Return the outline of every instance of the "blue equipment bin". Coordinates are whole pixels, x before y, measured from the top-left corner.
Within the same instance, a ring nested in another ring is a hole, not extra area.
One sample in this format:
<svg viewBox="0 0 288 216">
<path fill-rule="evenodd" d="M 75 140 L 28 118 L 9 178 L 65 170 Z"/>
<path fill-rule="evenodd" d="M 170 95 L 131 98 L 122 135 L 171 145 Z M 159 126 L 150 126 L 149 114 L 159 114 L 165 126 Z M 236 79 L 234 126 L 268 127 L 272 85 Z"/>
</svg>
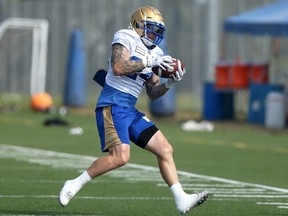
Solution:
<svg viewBox="0 0 288 216">
<path fill-rule="evenodd" d="M 220 91 L 215 88 L 215 84 L 213 83 L 205 83 L 204 86 L 203 96 L 204 98 L 204 102 L 202 114 L 203 114 L 203 119 L 208 120 L 224 120 L 233 119 L 234 117 L 234 95 L 233 91 Z"/>
<path fill-rule="evenodd" d="M 274 92 L 283 92 L 283 86 L 274 84 L 251 84 L 250 87 L 249 107 L 248 108 L 248 117 L 247 121 L 250 123 L 254 123 L 262 125 L 266 124 L 265 123 L 265 114 L 266 110 L 265 101 L 267 96 L 269 92 L 273 91 Z"/>
</svg>

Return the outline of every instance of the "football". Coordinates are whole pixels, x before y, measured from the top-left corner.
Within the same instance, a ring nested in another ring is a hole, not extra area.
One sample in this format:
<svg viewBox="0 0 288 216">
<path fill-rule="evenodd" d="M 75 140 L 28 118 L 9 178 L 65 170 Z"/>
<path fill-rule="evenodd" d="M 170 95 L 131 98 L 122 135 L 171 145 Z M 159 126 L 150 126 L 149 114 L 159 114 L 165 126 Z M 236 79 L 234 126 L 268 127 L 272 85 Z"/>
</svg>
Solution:
<svg viewBox="0 0 288 216">
<path fill-rule="evenodd" d="M 180 67 L 183 70 L 185 68 L 185 64 L 182 63 L 179 59 L 173 58 L 172 61 L 174 62 L 170 63 L 170 66 L 172 66 L 172 69 L 170 69 L 166 67 L 163 67 L 166 69 L 162 69 L 162 68 L 158 66 L 159 67 L 153 67 L 152 69 L 153 73 L 154 73 L 159 76 L 164 78 L 168 78 L 172 77 L 175 73 L 175 72 L 179 70 Z"/>
</svg>

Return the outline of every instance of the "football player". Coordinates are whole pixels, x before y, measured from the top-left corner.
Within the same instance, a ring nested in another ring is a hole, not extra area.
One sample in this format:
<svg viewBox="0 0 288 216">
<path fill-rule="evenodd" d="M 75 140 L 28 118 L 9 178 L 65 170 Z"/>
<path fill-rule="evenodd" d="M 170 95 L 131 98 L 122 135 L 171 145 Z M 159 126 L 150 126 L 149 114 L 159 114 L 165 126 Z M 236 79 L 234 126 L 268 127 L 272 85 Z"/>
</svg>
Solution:
<svg viewBox="0 0 288 216">
<path fill-rule="evenodd" d="M 157 9 L 149 6 L 139 8 L 133 12 L 128 29 L 123 29 L 116 32 L 111 45 L 111 57 L 109 61 L 108 72 L 106 76 L 104 86 L 99 97 L 96 107 L 96 118 L 98 131 L 101 142 L 101 150 L 109 153 L 97 159 L 81 175 L 74 179 L 66 181 L 59 195 L 59 201 L 62 206 L 66 206 L 69 202 L 84 185 L 93 179 L 105 173 L 125 165 L 129 161 L 130 155 L 130 142 L 134 143 L 140 147 L 152 153 L 156 156 L 162 177 L 170 189 L 174 197 L 177 209 L 181 213 L 188 213 L 192 208 L 201 204 L 208 198 L 209 192 L 205 191 L 193 194 L 187 194 L 183 189 L 179 181 L 176 168 L 173 157 L 173 151 L 172 147 L 160 130 L 155 125 L 151 120 L 146 117 L 144 113 L 138 111 L 135 107 L 138 97 L 145 86 L 147 94 L 151 99 L 159 98 L 167 92 L 171 86 L 182 79 L 185 72 L 180 68 L 173 77 L 168 79 L 163 83 L 160 82 L 160 78 L 152 72 L 152 67 L 170 67 L 169 65 L 172 61 L 172 57 L 164 54 L 162 50 L 158 45 L 164 39 L 165 25 L 163 17 Z"/>
</svg>

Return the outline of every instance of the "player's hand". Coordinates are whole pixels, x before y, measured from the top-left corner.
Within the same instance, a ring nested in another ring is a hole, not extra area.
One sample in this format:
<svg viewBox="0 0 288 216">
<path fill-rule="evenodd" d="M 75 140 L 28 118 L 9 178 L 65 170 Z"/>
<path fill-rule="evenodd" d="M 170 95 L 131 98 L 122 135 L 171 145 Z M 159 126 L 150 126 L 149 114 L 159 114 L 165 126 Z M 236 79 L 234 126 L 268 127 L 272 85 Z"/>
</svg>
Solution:
<svg viewBox="0 0 288 216">
<path fill-rule="evenodd" d="M 176 82 L 177 82 L 181 81 L 183 77 L 186 72 L 186 68 L 184 67 L 182 71 L 182 68 L 178 68 L 180 69 L 175 73 L 176 74 L 172 76 L 172 79 Z"/>
<path fill-rule="evenodd" d="M 156 55 L 150 54 L 152 55 L 146 55 L 146 59 L 145 57 L 142 61 L 144 66 L 150 68 L 159 66 L 160 67 L 163 69 L 165 69 L 165 67 L 172 68 L 170 65 L 171 62 L 172 64 L 172 57 L 168 55 L 162 56 Z"/>
<path fill-rule="evenodd" d="M 183 71 L 180 67 L 179 70 L 175 72 L 175 74 L 165 82 L 165 86 L 166 88 L 170 88 L 177 82 L 181 81 L 183 77 L 186 72 L 186 70 L 187 69 L 183 68 Z"/>
</svg>

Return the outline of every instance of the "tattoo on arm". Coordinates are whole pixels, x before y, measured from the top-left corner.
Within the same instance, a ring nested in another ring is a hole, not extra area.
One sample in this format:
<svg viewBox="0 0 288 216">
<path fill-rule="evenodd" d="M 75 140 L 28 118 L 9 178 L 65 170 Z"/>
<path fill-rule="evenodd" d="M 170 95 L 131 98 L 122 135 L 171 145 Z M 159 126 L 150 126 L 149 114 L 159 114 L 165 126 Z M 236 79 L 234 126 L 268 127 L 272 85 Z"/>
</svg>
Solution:
<svg viewBox="0 0 288 216">
<path fill-rule="evenodd" d="M 145 68 L 142 62 L 143 61 L 131 61 L 130 58 L 130 52 L 122 45 L 118 44 L 114 44 L 112 47 L 112 50 L 111 63 L 114 73 L 115 71 L 119 72 L 118 75 L 124 75 L 131 74 L 133 73 L 142 71 Z"/>
<path fill-rule="evenodd" d="M 155 75 L 153 75 L 150 80 L 149 79 L 146 83 L 146 91 L 148 96 L 153 100 L 158 98 L 164 95 L 169 89 L 165 87 L 165 85 L 163 82 L 161 85 L 160 80 L 160 78 Z"/>
</svg>

